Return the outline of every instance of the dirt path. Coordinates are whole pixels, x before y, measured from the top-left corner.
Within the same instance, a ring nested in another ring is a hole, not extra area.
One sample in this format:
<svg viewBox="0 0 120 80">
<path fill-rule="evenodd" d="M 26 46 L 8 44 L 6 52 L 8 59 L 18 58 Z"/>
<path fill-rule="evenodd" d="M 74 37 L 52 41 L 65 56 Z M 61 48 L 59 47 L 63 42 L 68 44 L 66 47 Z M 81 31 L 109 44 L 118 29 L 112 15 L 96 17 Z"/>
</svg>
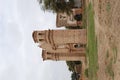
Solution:
<svg viewBox="0 0 120 80">
<path fill-rule="evenodd" d="M 98 80 L 120 80 L 120 42 L 119 44 L 120 38 L 120 0 L 95 0 L 91 1 L 93 2 L 95 14 L 95 27 L 98 43 L 98 60 L 99 66 L 98 75 L 97 73 L 98 77 Z"/>
</svg>

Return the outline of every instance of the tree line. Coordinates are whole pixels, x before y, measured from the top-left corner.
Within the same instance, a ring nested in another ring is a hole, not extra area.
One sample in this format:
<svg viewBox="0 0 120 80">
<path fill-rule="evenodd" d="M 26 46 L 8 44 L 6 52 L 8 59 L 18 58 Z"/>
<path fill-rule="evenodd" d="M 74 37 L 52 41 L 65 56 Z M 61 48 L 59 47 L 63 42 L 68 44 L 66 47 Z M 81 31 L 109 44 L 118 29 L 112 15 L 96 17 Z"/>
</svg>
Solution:
<svg viewBox="0 0 120 80">
<path fill-rule="evenodd" d="M 65 12 L 69 14 L 71 11 L 71 10 L 74 6 L 74 0 L 67 0 L 69 1 L 65 0 L 38 0 L 39 4 L 40 4 L 42 9 L 45 11 L 49 11 L 54 13 Z"/>
</svg>

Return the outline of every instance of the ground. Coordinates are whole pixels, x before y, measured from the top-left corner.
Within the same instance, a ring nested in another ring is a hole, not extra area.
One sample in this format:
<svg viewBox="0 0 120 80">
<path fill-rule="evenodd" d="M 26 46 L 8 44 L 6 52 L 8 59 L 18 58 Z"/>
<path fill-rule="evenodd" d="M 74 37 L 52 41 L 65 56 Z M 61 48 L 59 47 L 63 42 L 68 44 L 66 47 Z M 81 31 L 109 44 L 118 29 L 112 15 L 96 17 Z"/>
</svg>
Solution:
<svg viewBox="0 0 120 80">
<path fill-rule="evenodd" d="M 120 26 L 120 0 L 95 0 L 91 1 L 93 5 L 94 9 L 95 28 L 96 38 L 97 36 L 98 47 L 97 45 L 98 51 L 98 66 L 99 68 L 97 74 L 98 80 L 120 80 L 120 42 L 119 44 L 120 38 L 120 28 L 119 30 Z"/>
<path fill-rule="evenodd" d="M 87 23 L 87 34 L 88 38 L 87 53 L 87 61 L 88 73 L 89 77 L 82 80 L 120 80 L 120 42 L 119 44 L 120 38 L 120 28 L 119 30 L 120 24 L 120 0 L 85 0 L 86 4 L 86 12 L 84 13 L 84 17 L 87 13 L 87 17 L 84 18 L 86 18 L 87 22 L 83 21 L 85 22 L 83 23 Z M 90 7 L 89 4 L 91 4 L 93 9 L 93 11 Z M 97 44 L 96 42 L 97 40 Z"/>
</svg>

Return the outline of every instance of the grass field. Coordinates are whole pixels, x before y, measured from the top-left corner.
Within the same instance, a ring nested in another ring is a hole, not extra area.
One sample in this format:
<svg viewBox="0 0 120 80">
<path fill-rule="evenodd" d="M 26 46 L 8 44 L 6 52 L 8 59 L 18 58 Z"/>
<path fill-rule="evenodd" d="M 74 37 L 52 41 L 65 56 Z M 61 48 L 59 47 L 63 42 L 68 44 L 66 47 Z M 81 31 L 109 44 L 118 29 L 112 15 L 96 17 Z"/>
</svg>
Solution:
<svg viewBox="0 0 120 80">
<path fill-rule="evenodd" d="M 91 3 L 90 3 L 87 9 L 87 21 L 88 19 L 87 28 L 87 38 L 88 42 L 87 49 L 87 57 L 89 66 L 88 64 L 89 68 L 88 69 L 88 76 L 89 80 L 97 80 L 97 74 L 98 66 L 98 62 L 97 47 L 97 39 L 95 35 L 95 31 L 94 18 L 94 13 L 93 8 Z"/>
</svg>

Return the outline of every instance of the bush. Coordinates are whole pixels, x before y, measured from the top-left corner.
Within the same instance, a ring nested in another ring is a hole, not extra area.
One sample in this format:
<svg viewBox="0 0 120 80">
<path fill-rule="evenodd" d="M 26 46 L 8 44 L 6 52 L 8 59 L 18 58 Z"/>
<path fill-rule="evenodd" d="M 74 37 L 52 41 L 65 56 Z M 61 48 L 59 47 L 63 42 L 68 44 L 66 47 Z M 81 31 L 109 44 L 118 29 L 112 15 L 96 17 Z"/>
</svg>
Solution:
<svg viewBox="0 0 120 80">
<path fill-rule="evenodd" d="M 75 68 L 74 70 L 75 65 L 78 65 L 83 63 L 80 61 L 66 61 L 66 63 L 68 67 L 69 71 L 75 72 Z"/>
<path fill-rule="evenodd" d="M 82 62 L 80 61 L 75 61 L 73 62 L 77 65 L 82 64 Z"/>
<path fill-rule="evenodd" d="M 74 71 L 71 75 L 71 79 L 74 80 L 78 80 L 80 78 L 80 74 L 79 74 L 75 72 Z"/>
<path fill-rule="evenodd" d="M 72 61 L 66 61 L 66 63 L 68 67 L 69 71 L 70 71 L 74 72 L 75 70 L 74 69 L 75 63 Z"/>
<path fill-rule="evenodd" d="M 65 26 L 66 29 L 82 29 L 82 26 Z"/>
<path fill-rule="evenodd" d="M 88 68 L 86 69 L 85 70 L 85 76 L 88 77 L 89 76 L 88 72 Z"/>
</svg>

